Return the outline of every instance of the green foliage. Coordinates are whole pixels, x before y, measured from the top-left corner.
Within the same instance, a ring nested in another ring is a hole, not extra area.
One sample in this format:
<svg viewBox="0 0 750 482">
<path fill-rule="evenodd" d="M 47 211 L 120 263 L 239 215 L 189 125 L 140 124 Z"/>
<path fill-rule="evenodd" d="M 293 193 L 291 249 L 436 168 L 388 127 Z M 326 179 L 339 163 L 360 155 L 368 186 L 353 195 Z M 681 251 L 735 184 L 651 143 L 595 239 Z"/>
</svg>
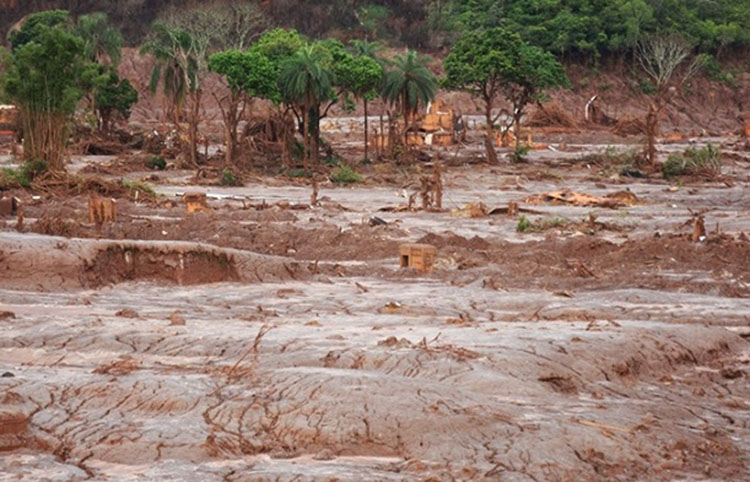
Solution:
<svg viewBox="0 0 750 482">
<path fill-rule="evenodd" d="M 224 76 L 230 88 L 236 92 L 243 92 L 251 98 L 255 97 L 267 99 L 278 102 L 280 98 L 280 93 L 278 89 L 278 69 L 270 59 L 256 51 L 247 51 L 229 50 L 214 54 L 209 57 L 209 69 Z"/>
<path fill-rule="evenodd" d="M 84 41 L 85 56 L 92 61 L 102 61 L 106 57 L 115 68 L 120 63 L 123 40 L 121 33 L 115 28 L 110 25 L 106 14 L 99 12 L 86 15 L 84 15 L 79 18 L 73 32 Z"/>
<path fill-rule="evenodd" d="M 188 93 L 196 88 L 198 82 L 199 60 L 193 53 L 194 40 L 187 32 L 181 29 L 169 26 L 162 22 L 155 22 L 152 26 L 151 33 L 141 47 L 141 53 L 153 56 L 155 62 L 150 79 L 149 88 L 152 93 L 156 92 L 160 83 L 164 94 L 179 110 L 183 104 Z"/>
<path fill-rule="evenodd" d="M 674 154 L 670 155 L 662 167 L 662 174 L 665 179 L 670 179 L 684 175 L 688 175 L 699 176 L 709 178 L 715 178 L 721 175 L 722 167 L 722 156 L 721 149 L 709 143 L 708 145 L 702 148 L 689 147 L 683 154 Z"/>
<path fill-rule="evenodd" d="M 83 55 L 83 42 L 76 36 L 57 26 L 50 27 L 41 22 L 35 24 L 33 31 L 15 37 L 16 41 L 3 78 L 3 90 L 9 98 L 23 109 L 39 112 L 71 114 L 74 110 L 77 103 L 85 94 L 84 83 L 85 72 L 93 67 Z M 30 21 L 37 17 L 33 15 Z"/>
<path fill-rule="evenodd" d="M 358 12 L 358 17 L 362 25 L 371 36 L 376 37 L 382 37 L 385 32 L 386 21 L 391 14 L 391 10 L 386 6 L 374 4 L 368 4 L 359 8 Z"/>
<path fill-rule="evenodd" d="M 399 105 L 404 114 L 414 114 L 422 107 L 434 99 L 439 85 L 436 77 L 427 66 L 428 58 L 419 56 L 415 51 L 408 51 L 407 53 L 395 56 L 390 68 L 385 75 L 381 95 L 385 101 L 393 105 Z"/>
<path fill-rule="evenodd" d="M 123 178 L 121 182 L 123 188 L 132 192 L 139 191 L 143 193 L 151 196 L 155 196 L 157 195 L 153 188 L 149 185 L 143 182 L 126 179 Z"/>
<path fill-rule="evenodd" d="M 598 56 L 607 52 L 622 52 L 634 47 L 639 38 L 652 34 L 681 34 L 704 51 L 715 52 L 724 48 L 750 45 L 750 4 L 745 0 L 714 0 L 709 2 L 694 0 L 506 0 L 454 0 L 454 11 L 464 29 L 490 28 L 503 26 L 520 34 L 524 40 L 556 54 L 568 53 Z"/>
<path fill-rule="evenodd" d="M 302 168 L 292 168 L 287 172 L 288 177 L 293 178 L 311 178 L 313 174 L 309 171 Z"/>
<path fill-rule="evenodd" d="M 17 187 L 30 188 L 34 178 L 47 169 L 47 163 L 43 161 L 27 161 L 18 169 L 4 168 L 0 173 L 0 189 L 3 189 Z"/>
<path fill-rule="evenodd" d="M 520 35 L 505 29 L 495 28 L 483 31 L 478 30 L 465 33 L 453 46 L 449 54 L 443 61 L 443 67 L 445 72 L 444 87 L 451 89 L 464 90 L 475 96 L 492 97 L 500 91 L 503 83 L 512 73 L 518 58 L 518 49 L 522 42 Z"/>
<path fill-rule="evenodd" d="M 522 163 L 527 161 L 527 157 L 531 150 L 530 146 L 526 144 L 520 144 L 509 154 L 512 162 L 515 163 Z"/>
<path fill-rule="evenodd" d="M 158 170 L 162 171 L 166 169 L 167 164 L 165 159 L 161 156 L 151 156 L 146 163 L 146 167 L 153 170 Z"/>
<path fill-rule="evenodd" d="M 529 231 L 531 228 L 531 223 L 529 219 L 525 216 L 522 215 L 519 219 L 516 227 L 516 231 L 519 233 L 523 233 Z"/>
<path fill-rule="evenodd" d="M 334 73 L 325 66 L 325 53 L 321 50 L 307 45 L 298 51 L 282 65 L 282 69 L 280 77 L 280 90 L 285 101 L 311 106 L 316 105 L 330 98 L 333 94 Z"/>
<path fill-rule="evenodd" d="M 243 186 L 242 182 L 235 174 L 231 169 L 225 168 L 222 172 L 218 183 L 222 186 Z"/>
<path fill-rule="evenodd" d="M 120 78 L 115 70 L 103 67 L 100 68 L 106 70 L 103 78 L 95 87 L 95 105 L 100 117 L 107 128 L 112 115 L 118 115 L 126 120 L 130 115 L 130 108 L 138 101 L 138 92 L 132 85 L 129 80 Z"/>
<path fill-rule="evenodd" d="M 278 67 L 291 57 L 298 51 L 308 43 L 293 29 L 287 30 L 279 28 L 275 28 L 267 32 L 260 37 L 257 42 L 252 45 L 251 51 L 262 55 L 269 59 Z"/>
<path fill-rule="evenodd" d="M 352 168 L 345 164 L 341 163 L 332 171 L 330 177 L 331 181 L 335 183 L 341 184 L 360 183 L 364 181 L 363 177 L 354 171 Z"/>
<path fill-rule="evenodd" d="M 517 224 L 516 229 L 517 233 L 541 232 L 550 229 L 563 228 L 572 223 L 569 219 L 559 216 L 548 218 L 539 218 L 532 222 L 524 216 L 521 216 Z"/>
<path fill-rule="evenodd" d="M 368 101 L 372 99 L 377 95 L 376 90 L 379 86 L 383 77 L 384 71 L 380 64 L 374 59 L 364 55 L 356 57 L 346 54 L 335 63 L 333 68 L 336 80 L 336 84 L 344 91 L 351 94 L 357 98 L 363 98 L 368 97 Z"/>
<path fill-rule="evenodd" d="M 529 103 L 542 101 L 546 90 L 556 87 L 569 87 L 570 83 L 565 74 L 563 67 L 552 54 L 532 45 L 525 43 L 518 34 L 504 28 L 494 28 L 487 30 L 467 31 L 454 45 L 443 63 L 446 76 L 442 84 L 448 88 L 466 91 L 484 101 L 487 112 L 491 111 L 499 96 L 503 96 L 512 104 L 515 124 L 519 121 L 525 108 Z M 524 153 L 520 156 L 514 156 L 517 160 L 523 157 Z M 489 123 L 497 119 L 488 119 Z"/>
<path fill-rule="evenodd" d="M 68 11 L 64 10 L 50 10 L 37 13 L 31 15 L 24 21 L 19 30 L 11 32 L 10 39 L 10 47 L 14 51 L 32 41 L 37 41 L 47 32 L 52 29 L 68 30 L 71 23 Z"/>
</svg>

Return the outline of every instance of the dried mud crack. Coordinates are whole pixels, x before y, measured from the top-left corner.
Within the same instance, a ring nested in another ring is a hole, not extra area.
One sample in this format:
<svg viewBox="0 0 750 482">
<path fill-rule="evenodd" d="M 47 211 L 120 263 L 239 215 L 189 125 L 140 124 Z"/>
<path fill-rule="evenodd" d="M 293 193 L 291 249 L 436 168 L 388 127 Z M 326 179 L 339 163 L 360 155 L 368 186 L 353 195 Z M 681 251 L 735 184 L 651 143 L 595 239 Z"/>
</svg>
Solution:
<svg viewBox="0 0 750 482">
<path fill-rule="evenodd" d="M 190 216 L 175 208 L 150 208 L 130 202 L 118 206 L 123 219 L 98 231 L 80 220 L 86 200 L 73 197 L 56 206 L 30 205 L 27 226 L 53 214 L 68 220 L 66 233 L 27 228 L 22 234 L 6 228 L 0 235 L 0 480 L 253 480 L 742 480 L 750 462 L 750 313 L 747 244 L 742 233 L 750 229 L 741 204 L 725 204 L 724 231 L 713 231 L 704 243 L 693 243 L 681 227 L 686 215 L 675 215 L 662 199 L 663 188 L 640 183 L 632 187 L 644 204 L 627 212 L 596 212 L 607 224 L 629 222 L 628 230 L 589 232 L 555 230 L 529 235 L 516 233 L 514 217 L 455 218 L 448 212 L 410 212 L 386 215 L 387 227 L 367 224 L 388 191 L 331 189 L 332 204 L 299 212 L 281 208 L 256 210 L 222 201 L 212 202 L 213 214 Z M 462 202 L 482 194 L 500 206 L 520 193 L 480 188 L 479 175 L 459 170 L 446 176 L 453 197 Z M 423 242 L 437 247 L 436 267 L 430 274 L 397 268 L 399 244 Z M 552 205 L 543 215 L 587 216 L 587 209 Z M 706 204 L 741 189 L 701 187 Z M 299 196 L 310 194 L 257 185 L 254 194 Z M 546 191 L 548 186 L 529 182 L 527 190 Z"/>
</svg>

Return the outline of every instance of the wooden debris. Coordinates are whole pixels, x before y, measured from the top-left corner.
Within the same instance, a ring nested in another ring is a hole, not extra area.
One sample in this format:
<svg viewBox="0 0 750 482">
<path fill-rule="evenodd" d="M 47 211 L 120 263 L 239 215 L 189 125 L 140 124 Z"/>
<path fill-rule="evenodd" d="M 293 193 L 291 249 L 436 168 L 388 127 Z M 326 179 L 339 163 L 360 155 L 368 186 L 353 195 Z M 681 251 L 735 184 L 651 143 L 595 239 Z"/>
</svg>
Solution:
<svg viewBox="0 0 750 482">
<path fill-rule="evenodd" d="M 211 210 L 207 204 L 207 197 L 206 193 L 200 192 L 186 192 L 183 196 L 183 201 L 185 204 L 187 213 L 206 212 L 210 212 Z"/>
<path fill-rule="evenodd" d="M 524 202 L 535 205 L 544 203 L 559 204 L 566 204 L 581 207 L 593 207 L 612 208 L 632 206 L 638 203 L 638 199 L 631 191 L 620 191 L 600 197 L 565 189 L 558 191 L 554 191 L 534 196 L 524 199 Z"/>
<path fill-rule="evenodd" d="M 111 198 L 105 198 L 95 195 L 89 196 L 88 209 L 88 221 L 100 228 L 103 224 L 116 222 L 117 218 L 116 201 Z"/>
</svg>

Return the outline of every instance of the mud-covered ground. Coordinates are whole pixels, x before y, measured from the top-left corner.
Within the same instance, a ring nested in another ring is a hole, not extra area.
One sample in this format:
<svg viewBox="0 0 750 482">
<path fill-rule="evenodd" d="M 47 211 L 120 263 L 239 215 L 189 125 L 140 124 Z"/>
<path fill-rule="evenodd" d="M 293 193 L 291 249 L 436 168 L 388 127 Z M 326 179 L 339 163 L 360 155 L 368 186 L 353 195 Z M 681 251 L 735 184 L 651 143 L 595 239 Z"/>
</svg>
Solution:
<svg viewBox="0 0 750 482">
<path fill-rule="evenodd" d="M 606 145 L 569 145 L 565 151 L 534 150 L 527 165 L 460 165 L 444 168 L 443 211 L 401 210 L 418 181 L 414 170 L 397 183 L 386 181 L 401 174 L 370 167 L 368 183 L 353 188 L 320 183 L 318 206 L 310 206 L 311 187 L 281 178 L 260 178 L 236 188 L 198 187 L 209 194 L 210 213 L 187 214 L 178 196 L 194 189 L 189 171 L 167 171 L 156 180 L 157 202 L 117 201 L 118 222 L 98 228 L 87 221 L 87 197 L 21 195 L 25 208 L 22 228 L 9 216 L 0 233 L 0 381 L 0 479 L 9 480 L 572 480 L 749 480 L 750 450 L 750 230 L 749 161 L 740 141 L 725 139 L 724 177 L 714 181 L 622 178 L 618 167 L 579 161 L 583 155 L 604 150 Z M 600 197 L 627 189 L 638 203 L 614 208 L 531 202 L 536 195 L 565 188 Z M 398 267 L 398 245 L 407 242 L 429 243 L 439 249 L 434 271 L 425 274 Z M 521 213 L 466 217 L 468 202 L 499 208 L 518 201 Z M 704 213 L 707 237 L 693 242 L 693 213 Z M 111 163 L 111 158 L 75 158 L 73 171 Z M 528 232 L 516 232 L 521 214 L 532 223 Z M 134 171 L 124 175 L 138 181 L 154 173 Z M 372 215 L 388 224 L 371 226 Z"/>
</svg>

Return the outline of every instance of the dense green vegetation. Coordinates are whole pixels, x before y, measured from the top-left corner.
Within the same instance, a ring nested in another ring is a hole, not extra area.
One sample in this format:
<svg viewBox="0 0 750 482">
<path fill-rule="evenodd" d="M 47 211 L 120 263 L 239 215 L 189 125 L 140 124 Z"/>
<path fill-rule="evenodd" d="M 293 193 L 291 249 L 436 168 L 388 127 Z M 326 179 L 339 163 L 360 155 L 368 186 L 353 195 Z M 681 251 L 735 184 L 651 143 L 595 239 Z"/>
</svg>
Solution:
<svg viewBox="0 0 750 482">
<path fill-rule="evenodd" d="M 410 152 L 409 134 L 416 114 L 435 98 L 439 87 L 467 92 L 483 103 L 487 125 L 486 145 L 488 161 L 496 162 L 494 131 L 500 119 L 505 120 L 502 130 L 515 129 L 516 158 L 524 157 L 519 126 L 528 106 L 544 102 L 548 91 L 571 85 L 561 62 L 570 59 L 596 64 L 603 55 L 628 59 L 647 76 L 652 103 L 647 118 L 650 160 L 655 163 L 655 138 L 660 117 L 679 78 L 683 83 L 702 66 L 709 66 L 717 79 L 722 75 L 721 53 L 750 46 L 750 2 L 743 0 L 373 0 L 367 2 L 344 0 L 197 2 L 178 3 L 167 0 L 150 2 L 151 9 L 132 9 L 132 20 L 147 18 L 154 21 L 140 36 L 122 35 L 105 12 L 112 13 L 118 22 L 127 22 L 123 9 L 94 0 L 74 3 L 75 11 L 51 10 L 30 15 L 8 37 L 9 48 L 0 52 L 0 93 L 22 110 L 26 160 L 45 160 L 53 169 L 60 169 L 68 130 L 78 113 L 93 115 L 102 134 L 108 134 L 114 117 L 126 118 L 139 93 L 116 73 L 124 41 L 138 38 L 141 55 L 150 57 L 153 67 L 150 85 L 152 93 L 160 88 L 168 102 L 168 119 L 188 144 L 183 151 L 195 168 L 202 161 L 198 151 L 205 81 L 210 74 L 220 77 L 228 88 L 222 92 L 210 91 L 220 107 L 226 134 L 226 169 L 231 173 L 245 139 L 239 129 L 257 98 L 271 102 L 285 161 L 296 154 L 308 170 L 319 161 L 321 147 L 332 156 L 320 135 L 320 123 L 334 105 L 350 111 L 361 101 L 367 117 L 369 102 L 379 98 L 388 108 L 390 157 L 396 159 Z M 409 48 L 401 50 L 405 44 L 442 52 L 444 79 L 437 78 L 438 62 Z M 399 48 L 402 53 L 383 54 L 384 46 Z M 368 127 L 365 123 L 364 156 L 367 160 Z M 104 12 L 75 15 L 99 6 Z M 304 142 L 295 144 L 295 129 Z"/>
<path fill-rule="evenodd" d="M 254 4 L 258 6 L 266 23 L 295 29 L 314 38 L 337 36 L 369 37 L 422 49 L 449 47 L 461 30 L 479 27 L 506 27 L 519 33 L 526 41 L 557 54 L 593 56 L 627 52 L 641 35 L 656 33 L 680 33 L 699 46 L 702 51 L 714 54 L 733 48 L 750 46 L 750 3 L 745 0 L 312 0 L 290 0 L 231 2 L 227 1 L 217 2 L 226 5 Z M 27 13 L 48 8 L 67 8 L 77 15 L 98 11 L 105 12 L 125 34 L 128 43 L 137 46 L 148 32 L 148 26 L 166 11 L 176 6 L 180 8 L 210 4 L 206 2 L 186 2 L 174 0 L 125 0 L 118 2 L 99 0 L 78 0 L 18 2 L 0 11 L 0 34 Z"/>
</svg>

